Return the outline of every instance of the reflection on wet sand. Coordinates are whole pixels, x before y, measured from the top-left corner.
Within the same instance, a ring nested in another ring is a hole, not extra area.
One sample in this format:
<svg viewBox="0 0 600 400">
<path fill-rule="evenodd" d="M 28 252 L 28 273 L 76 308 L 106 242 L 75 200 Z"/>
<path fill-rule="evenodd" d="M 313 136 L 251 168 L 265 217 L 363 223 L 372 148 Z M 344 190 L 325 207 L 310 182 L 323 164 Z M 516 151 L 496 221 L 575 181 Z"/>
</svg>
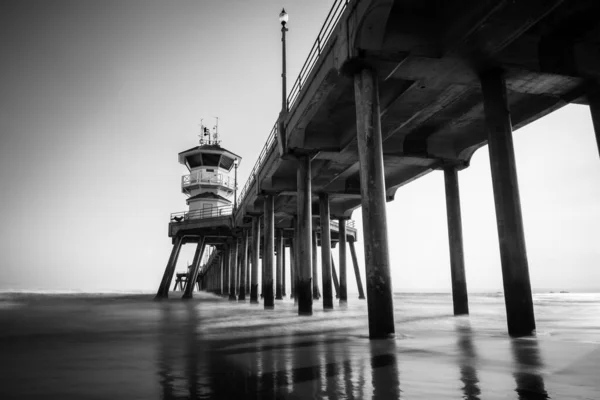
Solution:
<svg viewBox="0 0 600 400">
<path fill-rule="evenodd" d="M 455 330 L 457 334 L 457 345 L 459 352 L 459 365 L 461 378 L 460 379 L 463 384 L 462 390 L 463 392 L 463 399 L 468 400 L 479 400 L 481 393 L 479 386 L 479 380 L 475 366 L 477 358 L 476 349 L 473 342 L 473 334 L 469 320 L 457 319 L 456 321 Z"/>
<path fill-rule="evenodd" d="M 517 386 L 515 390 L 518 394 L 519 400 L 528 400 L 549 399 L 550 397 L 546 391 L 542 373 L 544 366 L 536 338 L 531 338 L 527 339 L 512 339 L 511 346 L 514 362 L 515 371 L 513 375 Z"/>
</svg>

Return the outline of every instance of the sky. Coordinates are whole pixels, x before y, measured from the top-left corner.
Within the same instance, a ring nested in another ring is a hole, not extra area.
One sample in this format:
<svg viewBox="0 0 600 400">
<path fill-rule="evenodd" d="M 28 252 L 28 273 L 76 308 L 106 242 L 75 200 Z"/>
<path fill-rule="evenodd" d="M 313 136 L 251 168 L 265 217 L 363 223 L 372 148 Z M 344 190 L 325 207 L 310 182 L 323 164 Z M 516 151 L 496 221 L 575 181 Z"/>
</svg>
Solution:
<svg viewBox="0 0 600 400">
<path fill-rule="evenodd" d="M 283 6 L 288 12 L 288 83 L 294 82 L 332 2 L 320 0 L 271 1 L 198 0 L 194 1 L 116 0 L 4 0 L 0 5 L 0 190 L 0 290 L 156 291 L 172 247 L 166 232 L 170 213 L 187 209 L 179 180 L 188 170 L 177 162 L 177 153 L 197 145 L 201 117 L 210 124 L 218 115 L 222 146 L 243 157 L 239 169 L 240 188 L 244 183 L 278 115 L 280 104 L 281 42 L 278 15 Z M 598 153 L 588 107 L 570 105 L 514 133 L 514 140 L 531 279 L 534 290 L 600 290 L 600 248 L 595 241 L 600 237 L 600 169 Z M 394 201 L 387 204 L 391 268 L 394 290 L 451 290 L 443 173 L 438 170 L 398 190 Z M 501 290 L 502 284 L 495 215 L 487 146 L 475 153 L 470 167 L 459 173 L 468 290 Z M 194 250 L 186 245 L 181 254 L 178 271 L 192 260 Z M 364 281 L 364 261 L 360 237 L 357 248 Z M 348 275 L 350 292 L 356 291 L 351 270 Z M 358 209 L 353 216 L 360 229 L 362 216 Z"/>
</svg>

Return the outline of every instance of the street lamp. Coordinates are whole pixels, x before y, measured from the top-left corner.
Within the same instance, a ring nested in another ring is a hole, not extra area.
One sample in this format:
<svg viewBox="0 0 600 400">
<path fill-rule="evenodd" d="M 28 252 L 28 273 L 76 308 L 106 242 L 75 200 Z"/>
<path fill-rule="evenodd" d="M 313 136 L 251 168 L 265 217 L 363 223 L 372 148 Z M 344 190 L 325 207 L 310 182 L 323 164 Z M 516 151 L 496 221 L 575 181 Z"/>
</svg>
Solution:
<svg viewBox="0 0 600 400">
<path fill-rule="evenodd" d="M 279 20 L 282 26 L 281 30 L 282 34 L 282 95 L 282 111 L 287 111 L 286 91 L 286 49 L 285 34 L 288 30 L 286 27 L 289 17 L 284 8 L 281 12 L 279 15 Z"/>
<path fill-rule="evenodd" d="M 237 187 L 238 189 L 237 180 L 237 171 L 239 162 L 237 158 L 235 158 L 234 163 L 235 172 L 234 175 L 234 212 L 237 211 Z"/>
</svg>

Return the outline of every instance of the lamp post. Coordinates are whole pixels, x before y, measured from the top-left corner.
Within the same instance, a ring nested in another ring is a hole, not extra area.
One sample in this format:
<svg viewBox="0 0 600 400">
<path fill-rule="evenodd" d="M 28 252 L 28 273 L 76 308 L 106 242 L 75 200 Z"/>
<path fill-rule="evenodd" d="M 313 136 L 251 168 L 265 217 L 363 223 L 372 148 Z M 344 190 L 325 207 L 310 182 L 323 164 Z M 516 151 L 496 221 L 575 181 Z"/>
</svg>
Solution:
<svg viewBox="0 0 600 400">
<path fill-rule="evenodd" d="M 234 213 L 237 209 L 237 187 L 238 189 L 237 180 L 237 171 L 239 162 L 237 158 L 235 158 L 234 163 L 235 172 L 234 173 Z"/>
<path fill-rule="evenodd" d="M 288 30 L 286 27 L 289 17 L 284 8 L 279 15 L 279 20 L 282 26 L 281 30 L 282 34 L 282 96 L 282 112 L 288 111 L 287 106 L 286 91 L 287 93 L 286 84 L 286 47 L 285 34 Z"/>
</svg>

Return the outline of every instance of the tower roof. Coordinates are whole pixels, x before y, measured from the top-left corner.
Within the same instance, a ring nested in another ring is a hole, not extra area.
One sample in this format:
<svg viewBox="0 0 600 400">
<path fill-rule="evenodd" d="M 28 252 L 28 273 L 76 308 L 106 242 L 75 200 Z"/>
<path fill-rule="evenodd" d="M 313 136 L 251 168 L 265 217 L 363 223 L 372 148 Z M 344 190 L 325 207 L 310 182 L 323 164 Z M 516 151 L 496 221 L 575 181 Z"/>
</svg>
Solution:
<svg viewBox="0 0 600 400">
<path fill-rule="evenodd" d="M 207 144 L 203 145 L 197 146 L 179 153 L 178 157 L 179 163 L 186 165 L 190 169 L 201 166 L 209 166 L 220 167 L 229 170 L 231 170 L 236 159 L 240 164 L 242 158 L 238 155 L 228 150 L 217 145 Z"/>
</svg>

